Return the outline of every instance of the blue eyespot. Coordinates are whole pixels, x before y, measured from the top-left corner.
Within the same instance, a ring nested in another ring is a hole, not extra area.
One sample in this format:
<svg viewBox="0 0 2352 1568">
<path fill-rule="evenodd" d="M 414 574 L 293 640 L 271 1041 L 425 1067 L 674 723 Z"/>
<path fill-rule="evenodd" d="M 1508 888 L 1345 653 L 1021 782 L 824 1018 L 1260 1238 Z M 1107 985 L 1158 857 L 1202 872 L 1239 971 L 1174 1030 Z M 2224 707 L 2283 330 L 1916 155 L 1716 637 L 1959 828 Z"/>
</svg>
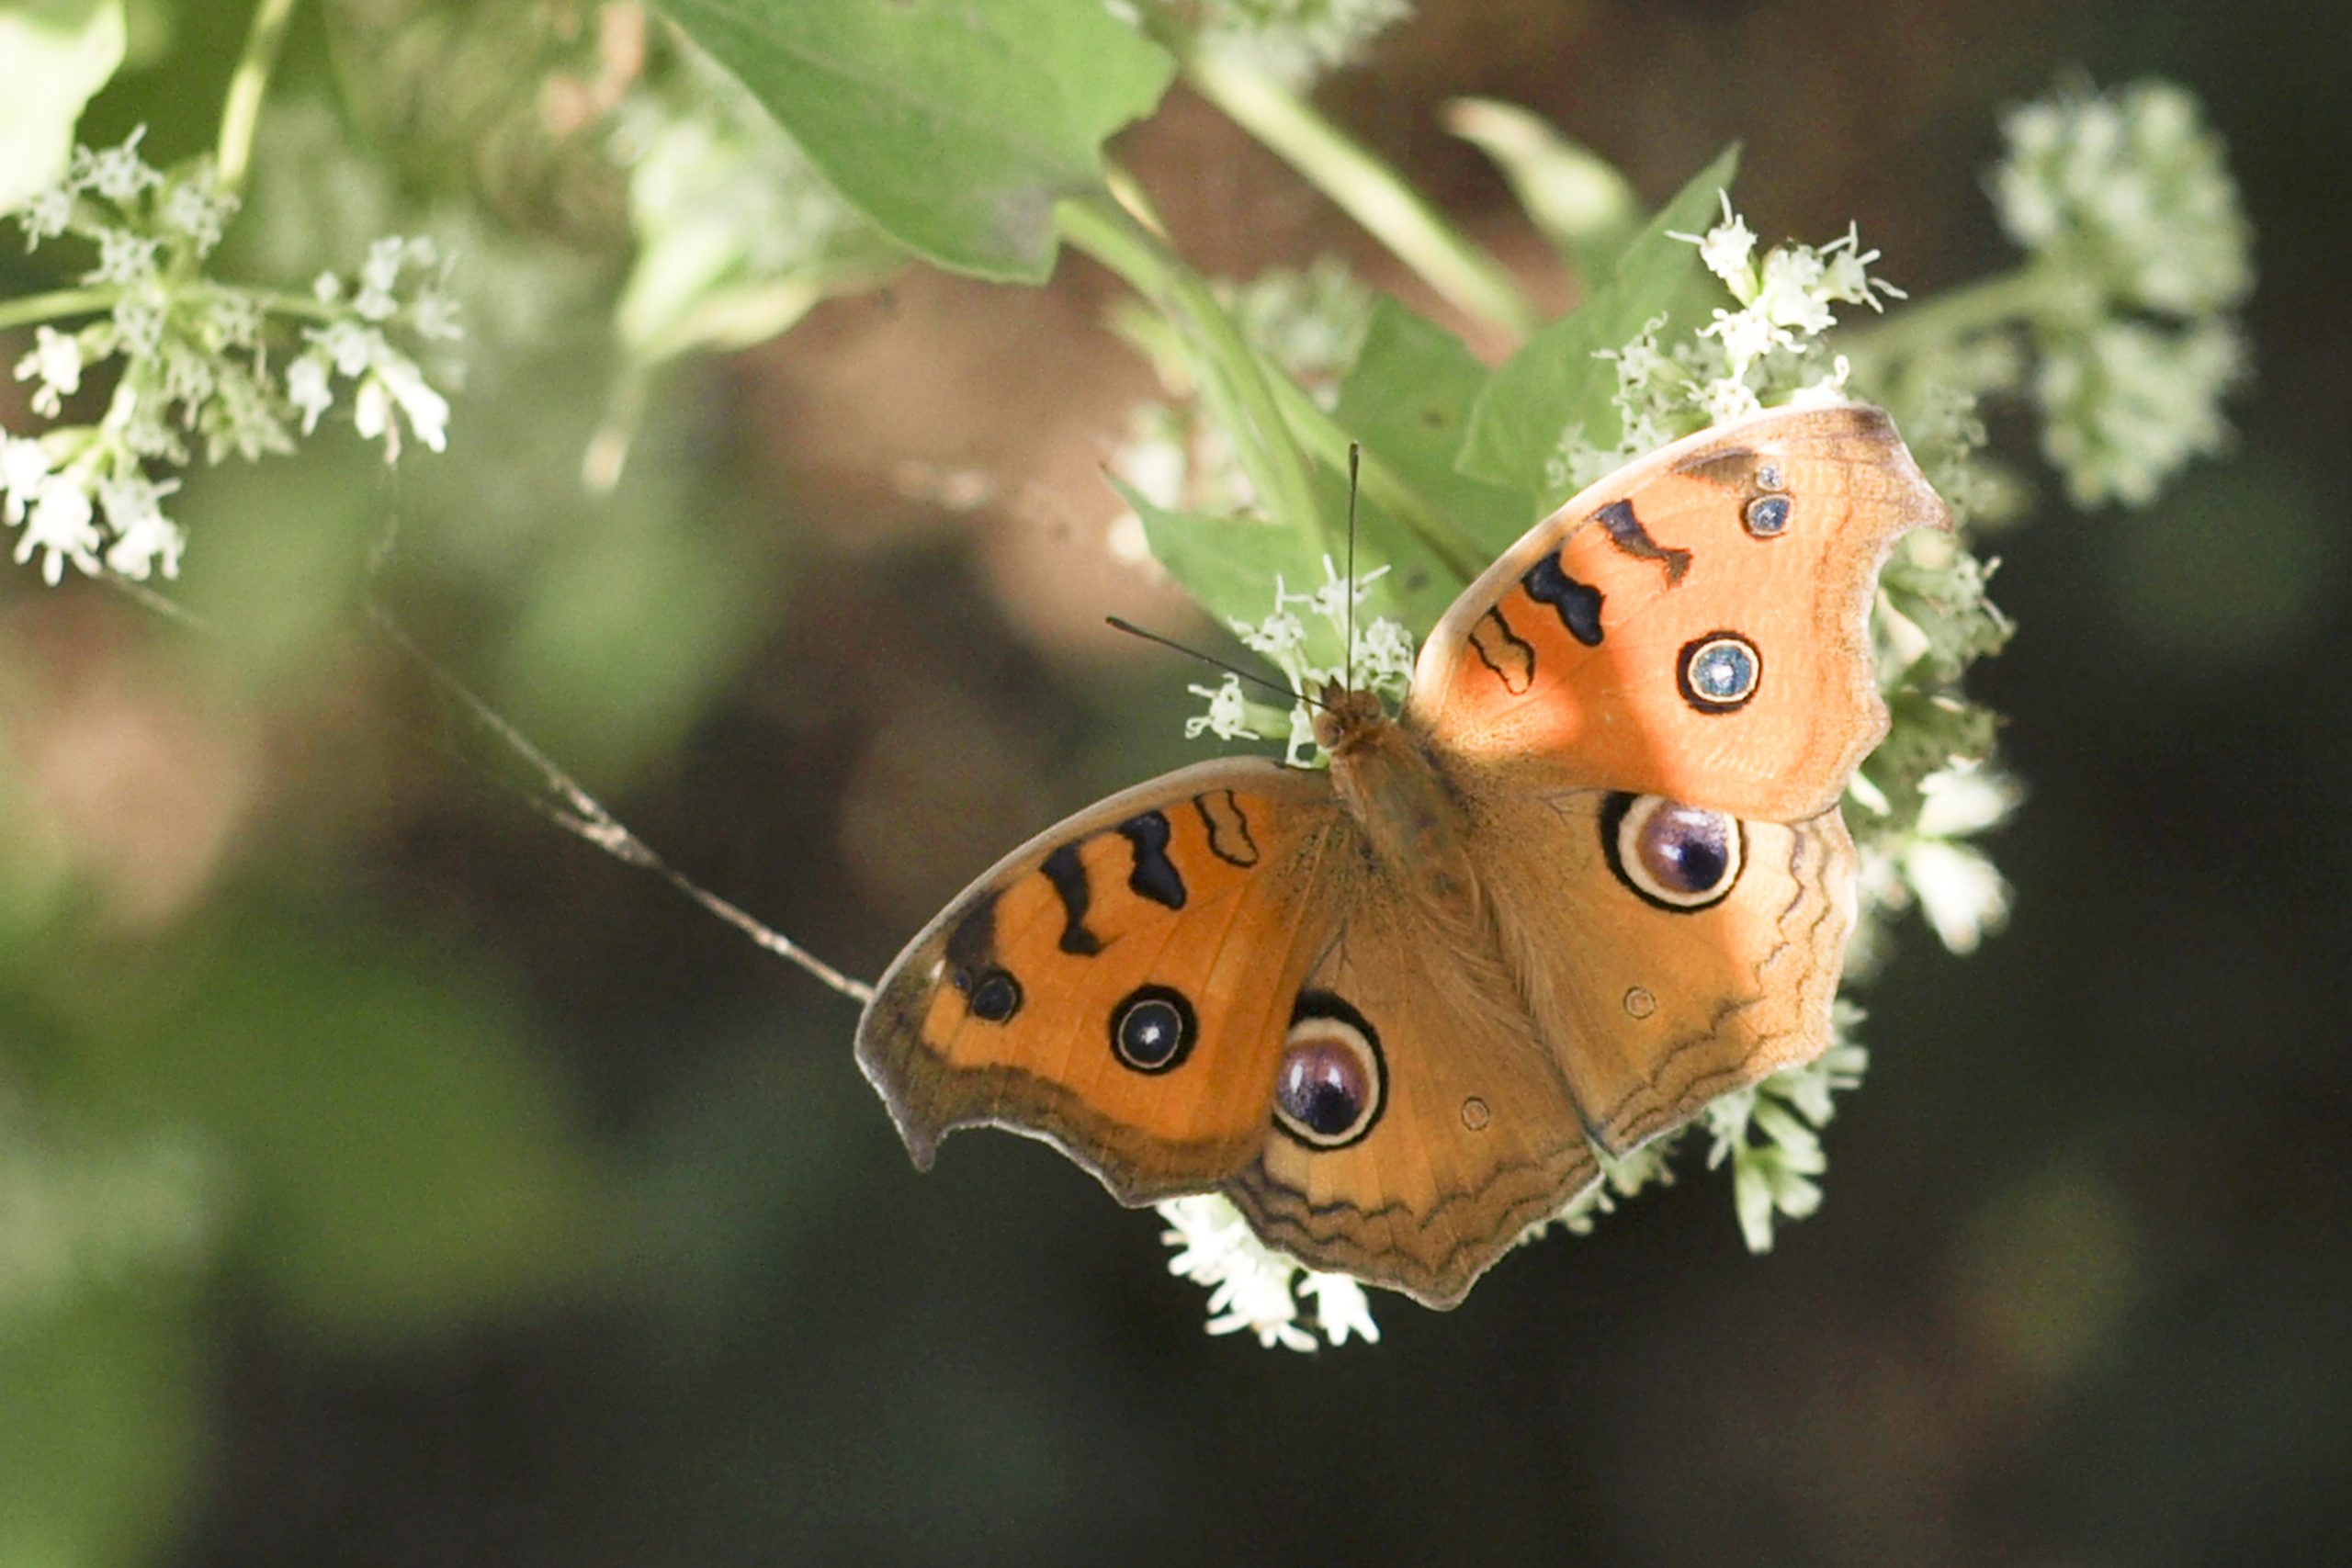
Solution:
<svg viewBox="0 0 2352 1568">
<path fill-rule="evenodd" d="M 1749 502 L 1744 511 L 1744 523 L 1750 534 L 1761 538 L 1769 538 L 1781 535 L 1788 525 L 1791 514 L 1791 502 L 1786 496 L 1774 494 L 1758 497 Z"/>
<path fill-rule="evenodd" d="M 1747 703 L 1760 684 L 1761 660 L 1753 644 L 1734 632 L 1716 632 L 1684 646 L 1678 668 L 1679 683 L 1683 699 L 1700 712 L 1713 714 L 1729 712 Z"/>
</svg>

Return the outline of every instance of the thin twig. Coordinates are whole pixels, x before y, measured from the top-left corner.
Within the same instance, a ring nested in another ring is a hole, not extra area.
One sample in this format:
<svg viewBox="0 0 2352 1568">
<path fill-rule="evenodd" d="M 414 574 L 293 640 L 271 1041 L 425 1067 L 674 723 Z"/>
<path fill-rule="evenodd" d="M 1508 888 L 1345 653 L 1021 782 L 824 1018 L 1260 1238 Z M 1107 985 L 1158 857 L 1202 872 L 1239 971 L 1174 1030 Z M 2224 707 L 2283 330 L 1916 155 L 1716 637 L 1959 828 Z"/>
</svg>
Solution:
<svg viewBox="0 0 2352 1568">
<path fill-rule="evenodd" d="M 864 1004 L 874 999 L 874 986 L 841 972 L 729 900 L 708 891 L 674 868 L 616 818 L 575 780 L 424 650 L 386 613 L 371 605 L 370 615 L 381 634 L 401 650 L 422 670 L 434 687 L 536 772 L 545 791 L 563 803 L 560 810 L 539 799 L 532 802 L 544 817 L 622 862 L 655 874 L 707 912 L 738 930 L 762 948 L 791 963 L 834 991 Z"/>
<path fill-rule="evenodd" d="M 842 973 L 729 901 L 704 888 L 663 860 L 563 770 L 422 649 L 386 612 L 371 604 L 368 614 L 380 634 L 411 660 L 440 694 L 536 771 L 546 796 L 526 794 L 445 741 L 431 748 L 482 779 L 497 781 L 543 818 L 626 863 L 655 874 L 707 912 L 738 930 L 761 947 L 791 963 L 834 991 L 864 1004 L 873 1000 L 874 986 Z M 108 572 L 102 581 L 146 609 L 198 636 L 217 636 L 210 624 L 165 595 L 140 582 Z"/>
</svg>

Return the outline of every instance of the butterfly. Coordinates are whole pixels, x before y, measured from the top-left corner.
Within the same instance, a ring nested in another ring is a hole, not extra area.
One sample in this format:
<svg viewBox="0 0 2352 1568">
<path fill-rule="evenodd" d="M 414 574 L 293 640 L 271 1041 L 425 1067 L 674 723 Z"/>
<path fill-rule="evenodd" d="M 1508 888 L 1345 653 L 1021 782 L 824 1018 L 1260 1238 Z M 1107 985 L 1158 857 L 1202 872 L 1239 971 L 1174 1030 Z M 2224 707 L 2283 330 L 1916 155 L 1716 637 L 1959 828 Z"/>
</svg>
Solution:
<svg viewBox="0 0 2352 1568">
<path fill-rule="evenodd" d="M 1125 791 L 1046 831 L 982 874 L 897 956 L 859 1022 L 855 1053 L 921 1168 L 951 1130 L 991 1124 L 1050 1141 L 1129 1206 L 1212 1190 L 1230 1198 L 1262 1241 L 1311 1265 L 1451 1307 L 1506 1249 L 1599 1179 L 1598 1150 L 1620 1156 L 1683 1123 L 1712 1100 L 1822 1053 L 1854 909 L 1854 850 L 1838 807 L 1848 778 L 1886 732 L 1867 623 L 1879 566 L 1902 533 L 1951 521 L 1883 412 L 1849 404 L 1770 411 L 1679 440 L 1589 488 L 1533 528 L 1459 596 L 1420 648 L 1402 712 L 1334 685 L 1315 717 L 1329 771 L 1238 756 L 1189 766 Z"/>
</svg>

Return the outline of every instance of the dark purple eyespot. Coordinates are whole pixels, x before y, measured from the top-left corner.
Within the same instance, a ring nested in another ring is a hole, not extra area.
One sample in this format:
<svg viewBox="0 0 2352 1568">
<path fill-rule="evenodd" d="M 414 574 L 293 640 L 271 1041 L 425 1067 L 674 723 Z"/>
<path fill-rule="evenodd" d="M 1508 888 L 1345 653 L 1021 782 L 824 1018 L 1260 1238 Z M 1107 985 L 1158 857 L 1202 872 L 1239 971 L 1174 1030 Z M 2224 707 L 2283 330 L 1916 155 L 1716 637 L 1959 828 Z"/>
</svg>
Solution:
<svg viewBox="0 0 2352 1568">
<path fill-rule="evenodd" d="M 1316 1149 L 1336 1149 L 1363 1138 L 1378 1117 L 1385 1095 L 1381 1057 L 1370 1026 L 1349 1007 L 1346 1016 L 1304 1011 L 1292 1027 L 1277 1072 L 1274 1100 L 1276 1123 L 1294 1137 Z M 1329 998 L 1340 1009 L 1347 1004 Z"/>
<path fill-rule="evenodd" d="M 1193 1009 L 1182 994 L 1166 987 L 1147 986 L 1135 990 L 1112 1011 L 1110 1037 L 1113 1049 L 1123 1064 L 1136 1071 L 1156 1074 L 1172 1069 L 1187 1056 L 1198 1032 Z"/>
<path fill-rule="evenodd" d="M 1743 846 L 1738 823 L 1731 817 L 1652 796 L 1615 796 L 1602 814 L 1601 828 L 1611 867 L 1633 890 L 1652 903 L 1679 911 L 1706 908 L 1727 895 L 1739 874 Z"/>
</svg>

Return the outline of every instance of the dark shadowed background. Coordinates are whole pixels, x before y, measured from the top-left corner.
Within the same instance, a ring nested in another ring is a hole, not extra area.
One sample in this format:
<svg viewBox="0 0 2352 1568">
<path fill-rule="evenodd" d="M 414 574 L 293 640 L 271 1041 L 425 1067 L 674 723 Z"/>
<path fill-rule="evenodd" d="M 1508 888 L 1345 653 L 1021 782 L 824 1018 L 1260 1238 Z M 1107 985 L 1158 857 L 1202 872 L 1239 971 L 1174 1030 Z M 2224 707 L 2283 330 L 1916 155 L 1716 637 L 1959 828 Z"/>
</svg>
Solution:
<svg viewBox="0 0 2352 1568">
<path fill-rule="evenodd" d="M 240 265 L 269 270 L 287 235 L 371 221 L 456 177 L 489 213 L 475 256 L 517 278 L 439 458 L 384 468 L 355 442 L 190 484 L 185 599 L 217 628 L 194 637 L 102 589 L 0 576 L 0 690 L 17 753 L 0 807 L 49 813 L 59 896 L 19 838 L 0 910 L 0 1046 L 11 1116 L 59 1160 L 118 1172 L 97 1210 L 133 1240 L 42 1299 L 0 1291 L 0 1503 L 23 1561 L 216 1565 L 1305 1561 L 2138 1564 L 2329 1560 L 2352 1529 L 2352 690 L 2346 23 L 2327 5 L 1429 1 L 1320 100 L 1477 232 L 1536 266 L 1498 177 L 1435 119 L 1461 94 L 1528 103 L 1663 197 L 1731 138 L 1747 141 L 1740 204 L 1765 239 L 1861 231 L 1920 294 L 2004 264 L 1981 184 L 2001 109 L 2077 66 L 2101 85 L 2162 73 L 2195 89 L 2226 139 L 2258 236 L 2255 382 L 2233 457 L 2196 467 L 2146 513 L 2041 512 L 1996 543 L 2016 642 L 1977 674 L 2030 799 L 1991 850 L 2018 889 L 2010 930 L 1962 961 L 1914 923 L 1863 1002 L 1874 1068 L 1829 1128 L 1826 1207 L 1760 1259 L 1742 1249 L 1725 1178 L 1697 1163 L 1599 1228 L 1512 1255 L 1450 1315 L 1376 1296 L 1383 1341 L 1304 1357 L 1204 1335 L 1201 1290 L 1168 1275 L 1158 1231 L 1040 1145 L 975 1134 L 919 1178 L 849 1055 L 854 1009 L 435 750 L 445 729 L 415 671 L 364 631 L 368 551 L 398 527 L 378 592 L 407 627 L 691 874 L 865 976 L 976 871 L 1062 812 L 1186 758 L 1187 667 L 1100 633 L 1104 612 L 1194 626 L 1180 602 L 1099 547 L 1114 502 L 1094 474 L 1150 376 L 1099 323 L 1116 286 L 1076 260 L 1038 293 L 922 274 L 820 310 L 782 342 L 668 378 L 618 492 L 591 500 L 572 477 L 602 408 L 614 197 L 519 134 L 548 11 L 373 0 L 297 26 Z M 1228 124 L 1182 96 L 1122 146 L 1198 265 L 1234 275 L 1339 248 L 1402 289 L 1357 234 Z M 170 44 L 97 102 L 94 135 L 147 121 L 159 157 L 198 148 L 243 28 L 243 7 L 148 7 Z M 384 189 L 304 151 L 339 83 Z"/>
</svg>

